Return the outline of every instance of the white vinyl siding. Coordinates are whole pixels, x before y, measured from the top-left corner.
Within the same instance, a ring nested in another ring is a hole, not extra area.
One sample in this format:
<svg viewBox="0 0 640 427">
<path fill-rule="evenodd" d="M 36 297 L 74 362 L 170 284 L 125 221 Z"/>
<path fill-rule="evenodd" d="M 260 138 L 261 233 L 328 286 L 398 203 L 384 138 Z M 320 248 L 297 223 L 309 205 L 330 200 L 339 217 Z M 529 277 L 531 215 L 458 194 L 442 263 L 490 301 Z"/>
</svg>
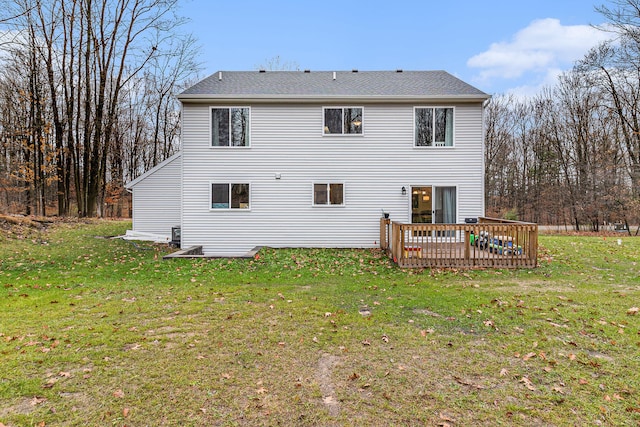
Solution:
<svg viewBox="0 0 640 427">
<path fill-rule="evenodd" d="M 457 222 L 463 222 L 465 217 L 476 217 L 484 214 L 482 107 L 480 103 L 455 105 L 455 146 L 444 150 L 418 150 L 414 148 L 414 104 L 365 104 L 367 133 L 359 139 L 345 138 L 326 138 L 317 130 L 323 127 L 323 109 L 327 104 L 264 105 L 260 104 L 251 105 L 251 150 L 208 150 L 210 105 L 185 103 L 183 110 L 183 198 L 182 246 L 202 245 L 206 254 L 239 254 L 258 246 L 285 247 L 376 247 L 379 243 L 379 219 L 383 208 L 393 221 L 411 222 L 411 199 L 409 194 L 402 195 L 401 189 L 417 185 L 457 187 Z M 221 211 L 214 212 L 208 208 L 210 182 L 251 183 L 251 210 Z M 344 183 L 344 205 L 337 209 L 319 209 L 312 204 L 313 183 Z"/>
<path fill-rule="evenodd" d="M 156 234 L 171 237 L 171 228 L 180 225 L 181 215 L 181 155 L 175 155 L 148 172 L 132 186 L 132 210 L 133 222 L 132 227 L 133 231 Z"/>
</svg>

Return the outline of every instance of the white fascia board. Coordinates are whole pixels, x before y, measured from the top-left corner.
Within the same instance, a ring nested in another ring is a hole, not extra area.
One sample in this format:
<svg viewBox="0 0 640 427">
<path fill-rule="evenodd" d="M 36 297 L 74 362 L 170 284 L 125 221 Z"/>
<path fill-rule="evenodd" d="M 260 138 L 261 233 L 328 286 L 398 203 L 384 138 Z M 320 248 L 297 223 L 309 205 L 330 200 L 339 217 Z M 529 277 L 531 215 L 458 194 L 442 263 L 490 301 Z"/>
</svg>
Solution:
<svg viewBox="0 0 640 427">
<path fill-rule="evenodd" d="M 407 103 L 411 102 L 418 103 L 441 102 L 472 103 L 482 102 L 492 97 L 488 94 L 466 95 L 446 95 L 424 96 L 406 95 L 408 96 L 380 96 L 376 95 L 368 96 L 319 95 L 239 95 L 237 94 L 231 95 L 183 94 L 178 96 L 179 100 L 184 103 L 215 103 L 235 101 L 250 103 L 305 103 L 348 102 L 352 103 L 356 102 L 369 103 L 373 102 L 390 103 Z"/>
</svg>

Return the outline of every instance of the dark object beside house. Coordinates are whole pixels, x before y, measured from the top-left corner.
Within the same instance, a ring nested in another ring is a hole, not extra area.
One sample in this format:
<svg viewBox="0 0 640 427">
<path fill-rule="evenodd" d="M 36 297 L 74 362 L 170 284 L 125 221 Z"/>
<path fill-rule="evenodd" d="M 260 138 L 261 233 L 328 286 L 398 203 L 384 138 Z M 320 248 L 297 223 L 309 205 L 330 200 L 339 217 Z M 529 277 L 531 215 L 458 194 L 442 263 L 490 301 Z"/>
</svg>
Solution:
<svg viewBox="0 0 640 427">
<path fill-rule="evenodd" d="M 181 227 L 179 226 L 173 226 L 171 230 L 171 240 L 169 244 L 174 247 L 180 247 L 181 243 Z"/>
</svg>

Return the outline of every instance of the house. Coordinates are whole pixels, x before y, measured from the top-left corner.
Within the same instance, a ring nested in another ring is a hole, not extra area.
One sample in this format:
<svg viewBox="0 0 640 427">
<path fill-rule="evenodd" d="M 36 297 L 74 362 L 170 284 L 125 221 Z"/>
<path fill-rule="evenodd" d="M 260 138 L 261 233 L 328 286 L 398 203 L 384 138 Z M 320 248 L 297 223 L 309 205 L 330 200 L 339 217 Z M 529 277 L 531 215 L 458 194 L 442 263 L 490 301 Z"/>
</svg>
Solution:
<svg viewBox="0 0 640 427">
<path fill-rule="evenodd" d="M 181 221 L 181 176 L 182 172 L 181 153 L 179 152 L 168 158 L 134 180 L 126 184 L 125 188 L 132 193 L 132 226 L 133 230 L 127 233 L 130 238 L 136 237 L 159 241 L 170 241 L 172 227 L 179 226 Z"/>
<path fill-rule="evenodd" d="M 377 247 L 380 243 L 380 218 L 383 210 L 395 221 L 411 223 L 464 223 L 465 218 L 484 215 L 483 110 L 488 95 L 444 71 L 260 71 L 247 72 L 217 72 L 178 95 L 182 105 L 182 150 L 180 155 L 129 184 L 134 192 L 134 227 L 167 232 L 177 222 L 175 217 L 153 220 L 149 218 L 169 208 L 180 213 L 182 248 L 201 244 L 205 255 L 240 255 L 257 246 L 282 247 Z M 171 168 L 179 194 L 157 194 L 169 189 L 157 178 L 164 168 Z M 180 179 L 174 175 L 180 169 Z"/>
</svg>

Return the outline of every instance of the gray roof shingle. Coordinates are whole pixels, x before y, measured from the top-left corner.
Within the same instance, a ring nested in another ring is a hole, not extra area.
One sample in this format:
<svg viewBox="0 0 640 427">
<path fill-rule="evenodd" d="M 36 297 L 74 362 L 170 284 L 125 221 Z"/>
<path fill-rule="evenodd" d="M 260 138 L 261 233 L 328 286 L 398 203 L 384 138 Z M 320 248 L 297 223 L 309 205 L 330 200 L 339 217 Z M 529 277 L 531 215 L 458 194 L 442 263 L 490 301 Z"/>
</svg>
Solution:
<svg viewBox="0 0 640 427">
<path fill-rule="evenodd" d="M 180 99 L 206 98 L 210 99 L 251 98 L 311 98 L 315 97 L 372 98 L 455 98 L 488 99 L 489 95 L 444 71 L 329 71 L 313 71 L 309 72 L 299 71 L 218 71 L 178 95 Z"/>
</svg>

